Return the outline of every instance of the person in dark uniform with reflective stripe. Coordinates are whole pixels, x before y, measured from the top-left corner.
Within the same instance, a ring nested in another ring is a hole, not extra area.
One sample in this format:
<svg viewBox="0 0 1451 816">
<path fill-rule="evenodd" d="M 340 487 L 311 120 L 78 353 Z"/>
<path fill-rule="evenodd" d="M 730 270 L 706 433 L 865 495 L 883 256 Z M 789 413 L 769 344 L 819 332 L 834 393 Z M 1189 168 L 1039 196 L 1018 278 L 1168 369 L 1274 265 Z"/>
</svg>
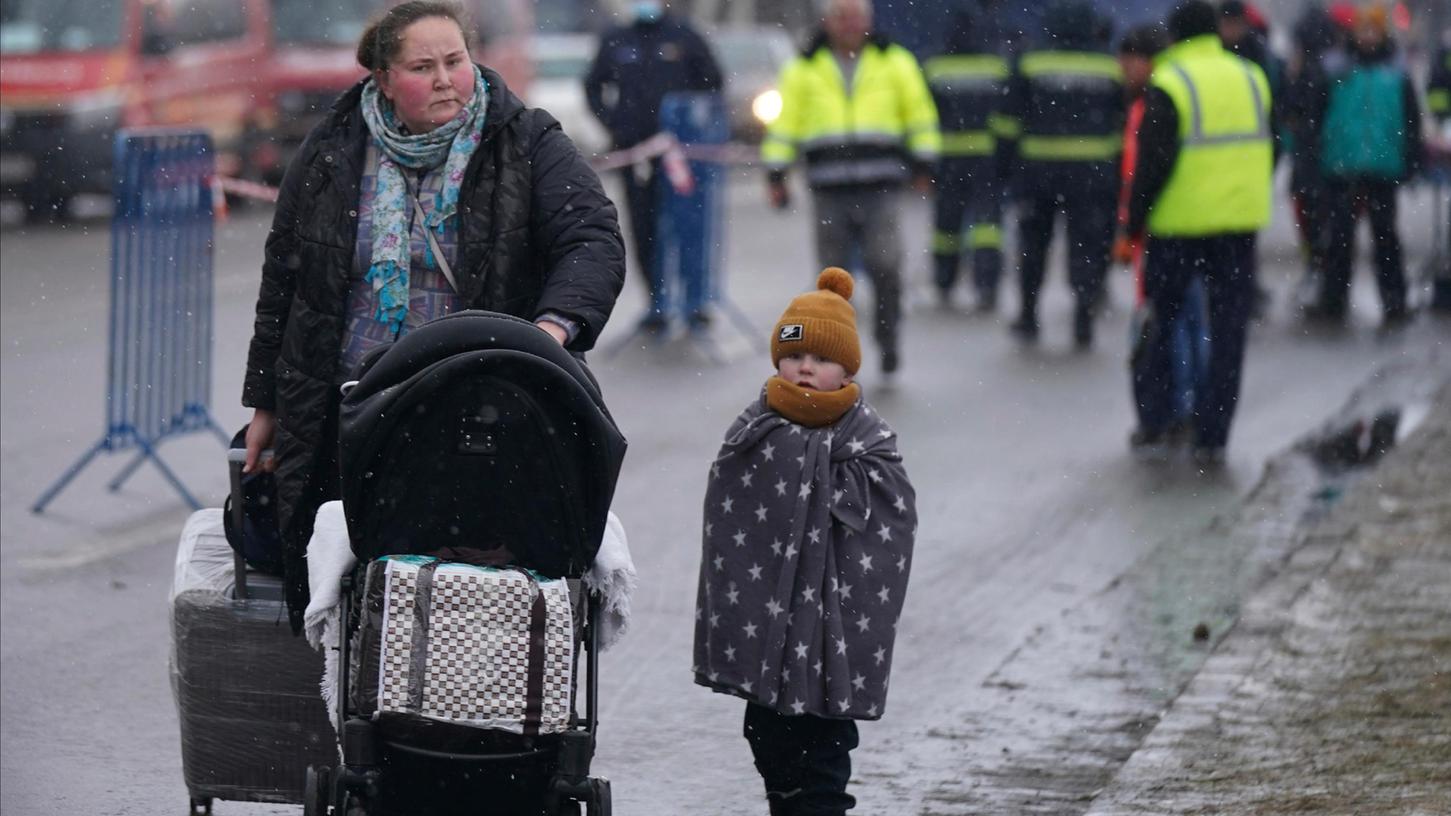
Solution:
<svg viewBox="0 0 1451 816">
<path fill-rule="evenodd" d="M 1075 296 L 1074 337 L 1076 347 L 1085 348 L 1092 344 L 1094 312 L 1101 294 L 1114 231 L 1118 178 L 1117 158 L 1121 150 L 1125 107 L 1121 70 L 1102 37 L 1102 20 L 1086 0 L 1056 0 L 1045 12 L 1042 44 L 1017 58 L 1008 98 L 1008 112 L 1022 132 L 1016 144 L 1019 190 L 1020 314 L 1012 330 L 1026 341 L 1038 337 L 1038 300 L 1057 212 L 1063 211 L 1067 223 L 1069 280 Z"/>
<path fill-rule="evenodd" d="M 923 67 L 938 110 L 943 145 L 936 173 L 935 219 L 932 240 L 934 280 L 944 304 L 949 304 L 963 254 L 971 252 L 974 287 L 979 311 L 988 312 L 995 310 L 1002 265 L 1002 166 L 1007 136 L 1015 135 L 1001 113 L 1006 97 L 1010 67 L 1001 52 L 1005 45 L 987 9 L 972 3 L 956 12 L 943 54 L 928 59 Z"/>
</svg>

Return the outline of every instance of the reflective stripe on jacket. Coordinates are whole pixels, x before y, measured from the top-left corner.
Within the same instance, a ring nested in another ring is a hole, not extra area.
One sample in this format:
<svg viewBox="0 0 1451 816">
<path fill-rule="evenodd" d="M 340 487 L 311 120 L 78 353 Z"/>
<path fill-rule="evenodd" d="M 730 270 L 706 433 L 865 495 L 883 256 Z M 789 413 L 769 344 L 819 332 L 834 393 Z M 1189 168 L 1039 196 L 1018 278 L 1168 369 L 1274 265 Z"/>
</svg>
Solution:
<svg viewBox="0 0 1451 816">
<path fill-rule="evenodd" d="M 1023 161 L 1055 163 L 1076 162 L 1112 162 L 1121 151 L 1124 108 L 1122 72 L 1115 58 L 1107 53 L 1091 51 L 1042 50 L 1026 52 L 1019 57 L 1012 82 L 1006 130 L 1018 130 L 1017 154 Z"/>
<path fill-rule="evenodd" d="M 924 72 L 937 108 L 942 134 L 942 156 L 947 157 L 974 156 L 991 156 L 996 152 L 1003 123 L 1000 112 L 1003 105 L 1010 71 L 1007 61 L 999 55 L 986 53 L 952 53 L 929 58 L 924 65 Z"/>
<path fill-rule="evenodd" d="M 1148 233 L 1159 237 L 1194 237 L 1256 231 L 1269 223 L 1273 150 L 1270 116 L 1270 94 L 1267 80 L 1261 68 L 1224 50 L 1217 35 L 1204 35 L 1183 41 L 1162 52 L 1156 60 L 1150 85 L 1163 91 L 1173 103 L 1179 126 L 1179 150 L 1175 164 L 1148 217 Z"/>
<path fill-rule="evenodd" d="M 936 110 L 917 60 L 906 49 L 875 37 L 862 48 L 848 91 L 836 57 L 824 40 L 786 65 L 781 74 L 782 113 L 768 128 L 760 153 L 769 170 L 782 171 L 800 157 L 805 161 L 808 184 L 813 187 L 890 183 L 906 180 L 909 161 L 928 163 L 938 156 L 941 144 Z"/>
<path fill-rule="evenodd" d="M 1429 111 L 1439 119 L 1444 120 L 1451 116 L 1451 48 L 1443 47 L 1433 62 L 1427 88 L 1427 106 Z"/>
</svg>

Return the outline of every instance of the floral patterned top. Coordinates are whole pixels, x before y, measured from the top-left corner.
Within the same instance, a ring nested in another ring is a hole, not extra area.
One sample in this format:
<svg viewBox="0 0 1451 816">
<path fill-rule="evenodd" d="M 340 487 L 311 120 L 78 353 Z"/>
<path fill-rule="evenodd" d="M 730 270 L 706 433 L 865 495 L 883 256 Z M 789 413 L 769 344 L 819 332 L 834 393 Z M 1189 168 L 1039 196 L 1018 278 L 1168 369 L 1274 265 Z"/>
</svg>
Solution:
<svg viewBox="0 0 1451 816">
<path fill-rule="evenodd" d="M 376 319 L 378 295 L 365 277 L 372 261 L 371 223 L 377 189 L 378 153 L 376 145 L 369 140 L 358 211 L 359 222 L 353 264 L 353 285 L 347 301 L 346 320 L 338 370 L 339 382 L 353 379 L 353 372 L 361 357 L 370 349 L 396 340 L 413 328 L 464 308 L 463 302 L 451 286 L 433 257 L 421 224 L 413 216 L 412 202 L 403 202 L 410 226 L 410 298 L 406 319 L 395 337 L 386 323 Z M 437 194 L 444 184 L 445 166 L 441 165 L 424 173 L 420 186 L 416 171 L 404 170 L 408 183 L 419 190 L 418 198 L 426 216 L 431 214 Z M 451 268 L 457 256 L 457 218 L 445 220 L 442 236 L 437 236 L 440 248 Z"/>
</svg>

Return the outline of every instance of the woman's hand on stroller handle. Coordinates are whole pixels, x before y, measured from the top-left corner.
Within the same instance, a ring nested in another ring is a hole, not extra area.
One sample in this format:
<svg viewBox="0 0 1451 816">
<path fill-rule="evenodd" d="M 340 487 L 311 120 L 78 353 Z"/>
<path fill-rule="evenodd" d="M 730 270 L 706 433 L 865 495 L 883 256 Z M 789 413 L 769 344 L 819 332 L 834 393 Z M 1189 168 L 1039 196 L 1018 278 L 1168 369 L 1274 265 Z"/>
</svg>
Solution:
<svg viewBox="0 0 1451 816">
<path fill-rule="evenodd" d="M 564 327 L 550 320 L 540 318 L 535 324 L 563 346 L 568 342 L 568 334 Z"/>
</svg>

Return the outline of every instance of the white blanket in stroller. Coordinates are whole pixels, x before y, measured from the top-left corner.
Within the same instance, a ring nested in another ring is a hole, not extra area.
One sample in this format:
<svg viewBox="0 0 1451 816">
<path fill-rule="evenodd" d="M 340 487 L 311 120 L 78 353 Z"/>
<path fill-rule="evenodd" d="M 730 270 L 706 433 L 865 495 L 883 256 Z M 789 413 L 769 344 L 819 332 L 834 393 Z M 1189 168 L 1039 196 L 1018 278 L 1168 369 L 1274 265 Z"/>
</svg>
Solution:
<svg viewBox="0 0 1451 816">
<path fill-rule="evenodd" d="M 339 607 L 342 578 L 355 564 L 341 501 L 330 501 L 319 507 L 308 549 L 310 600 L 304 616 L 305 634 L 310 645 L 325 654 L 325 669 L 321 684 L 322 693 L 331 713 L 336 714 L 335 696 L 338 681 L 337 650 L 327 647 L 337 643 L 341 614 Z M 622 523 L 611 511 L 601 545 L 591 568 L 582 578 L 586 588 L 601 599 L 600 648 L 609 649 L 628 630 L 630 619 L 630 599 L 638 581 Z"/>
</svg>

